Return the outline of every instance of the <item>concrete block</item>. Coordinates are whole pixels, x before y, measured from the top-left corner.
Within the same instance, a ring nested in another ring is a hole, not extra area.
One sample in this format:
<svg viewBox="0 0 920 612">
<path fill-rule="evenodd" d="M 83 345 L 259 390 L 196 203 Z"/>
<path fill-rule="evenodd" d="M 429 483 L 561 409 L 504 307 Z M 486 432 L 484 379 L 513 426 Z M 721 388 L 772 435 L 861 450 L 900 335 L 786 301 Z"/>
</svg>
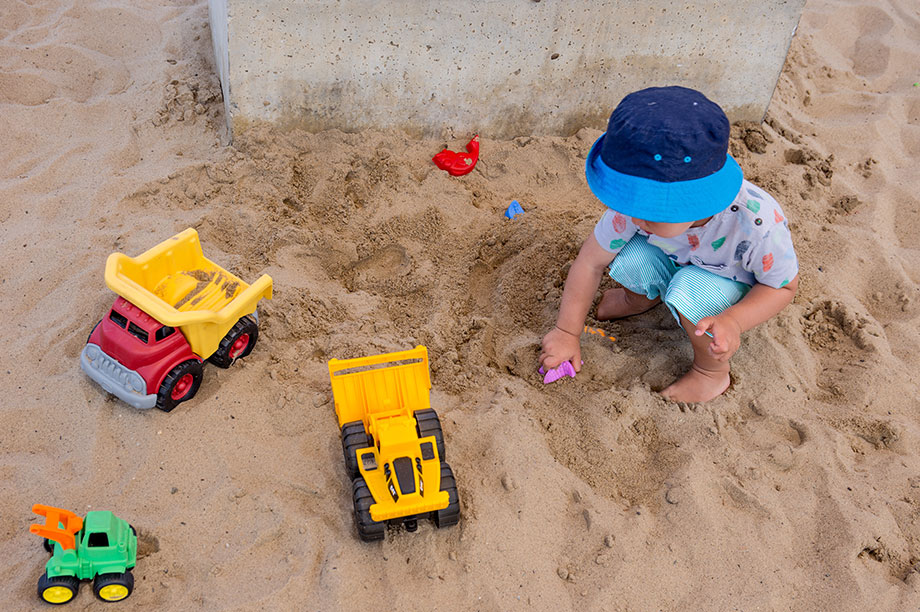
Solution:
<svg viewBox="0 0 920 612">
<path fill-rule="evenodd" d="M 490 139 L 521 135 L 568 135 L 585 126 L 603 129 L 610 112 L 623 95 L 646 86 L 677 84 L 697 88 L 724 107 L 731 119 L 761 120 L 769 103 L 805 0 L 643 0 L 450 0 L 209 0 L 211 29 L 230 130 L 237 131 L 258 120 L 315 130 L 333 128 L 352 131 L 368 128 L 398 128 L 418 136 L 479 133 Z"/>
</svg>

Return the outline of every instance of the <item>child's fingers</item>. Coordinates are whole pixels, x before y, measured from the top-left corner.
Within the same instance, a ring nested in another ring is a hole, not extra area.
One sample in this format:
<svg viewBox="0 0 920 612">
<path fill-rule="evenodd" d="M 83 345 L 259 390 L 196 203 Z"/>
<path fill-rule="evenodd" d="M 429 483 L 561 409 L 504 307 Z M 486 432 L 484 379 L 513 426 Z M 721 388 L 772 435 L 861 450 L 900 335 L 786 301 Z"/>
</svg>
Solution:
<svg viewBox="0 0 920 612">
<path fill-rule="evenodd" d="M 696 328 L 694 332 L 696 336 L 701 336 L 705 334 L 711 338 L 715 339 L 715 337 L 711 331 L 714 325 L 715 321 L 713 317 L 705 317 L 697 323 Z"/>
<path fill-rule="evenodd" d="M 695 331 L 695 335 L 699 336 L 709 330 L 713 324 L 713 317 L 705 317 L 700 319 L 696 325 Z"/>
<path fill-rule="evenodd" d="M 737 348 L 737 343 L 733 341 L 730 332 L 726 332 L 722 330 L 713 337 L 713 341 L 709 344 L 708 349 L 710 354 L 720 361 L 724 361 L 728 360 Z"/>
</svg>

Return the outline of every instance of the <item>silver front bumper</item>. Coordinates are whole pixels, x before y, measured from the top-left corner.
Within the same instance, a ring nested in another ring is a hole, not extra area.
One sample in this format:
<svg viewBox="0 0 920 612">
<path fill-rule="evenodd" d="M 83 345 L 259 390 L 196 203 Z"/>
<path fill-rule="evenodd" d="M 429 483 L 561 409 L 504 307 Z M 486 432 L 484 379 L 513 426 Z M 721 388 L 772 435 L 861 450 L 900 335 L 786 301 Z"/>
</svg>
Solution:
<svg viewBox="0 0 920 612">
<path fill-rule="evenodd" d="M 157 398 L 155 394 L 145 395 L 146 383 L 139 373 L 124 366 L 114 359 L 105 354 L 98 345 L 88 343 L 81 352 L 80 363 L 83 371 L 106 391 L 114 395 L 123 401 L 136 408 L 145 410 L 155 407 Z"/>
</svg>

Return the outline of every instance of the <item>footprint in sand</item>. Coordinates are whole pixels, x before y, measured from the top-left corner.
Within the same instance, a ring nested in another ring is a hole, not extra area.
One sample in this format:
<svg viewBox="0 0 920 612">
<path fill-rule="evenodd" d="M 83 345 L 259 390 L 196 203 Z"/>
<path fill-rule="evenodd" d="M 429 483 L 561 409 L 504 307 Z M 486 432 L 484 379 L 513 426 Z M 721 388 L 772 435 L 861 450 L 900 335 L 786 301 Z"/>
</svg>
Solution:
<svg viewBox="0 0 920 612">
<path fill-rule="evenodd" d="M 743 445 L 749 453 L 763 455 L 765 463 L 783 472 L 794 468 L 800 463 L 800 456 L 795 452 L 809 440 L 810 436 L 807 426 L 797 421 L 767 415 L 763 408 L 756 402 L 752 402 L 750 407 L 754 414 L 735 425 L 734 429 L 743 441 Z"/>
<path fill-rule="evenodd" d="M 0 77 L 0 102 L 33 106 L 43 104 L 54 98 L 61 98 L 83 103 L 97 96 L 113 95 L 124 91 L 130 82 L 129 73 L 122 62 L 62 45 L 39 45 L 23 50 L 11 57 L 8 68 Z"/>
<path fill-rule="evenodd" d="M 863 7 L 860 11 L 860 34 L 856 40 L 849 56 L 853 63 L 853 71 L 858 75 L 869 78 L 876 78 L 885 72 L 889 65 L 890 49 L 886 41 L 886 37 L 895 24 L 892 18 L 882 9 L 871 7 Z"/>
<path fill-rule="evenodd" d="M 36 106 L 44 103 L 57 94 L 57 87 L 37 74 L 30 74 L 18 72 L 0 74 L 0 103 L 20 104 L 26 106 Z"/>
<path fill-rule="evenodd" d="M 108 7 L 94 8 L 90 5 L 75 7 L 64 15 L 56 26 L 55 35 L 88 50 L 113 58 L 128 58 L 140 55 L 152 44 L 156 45 L 162 39 L 162 32 L 158 23 L 146 17 L 145 12 L 122 7 Z"/>
<path fill-rule="evenodd" d="M 359 260 L 351 265 L 344 275 L 346 287 L 351 291 L 362 290 L 375 291 L 386 295 L 401 294 L 411 290 L 411 283 L 407 283 L 407 278 L 413 270 L 412 261 L 404 247 L 400 245 L 391 244 Z"/>
</svg>

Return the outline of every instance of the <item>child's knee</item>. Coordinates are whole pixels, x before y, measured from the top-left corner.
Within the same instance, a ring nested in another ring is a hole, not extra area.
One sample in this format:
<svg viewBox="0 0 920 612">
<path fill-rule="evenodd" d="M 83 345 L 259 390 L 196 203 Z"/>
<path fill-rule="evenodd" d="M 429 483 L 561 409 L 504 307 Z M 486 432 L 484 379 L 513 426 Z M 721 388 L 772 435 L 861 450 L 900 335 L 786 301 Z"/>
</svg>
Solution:
<svg viewBox="0 0 920 612">
<path fill-rule="evenodd" d="M 704 317 L 717 315 L 740 300 L 750 288 L 742 283 L 726 279 L 692 266 L 687 266 L 680 269 L 673 277 L 663 295 L 663 300 L 673 312 L 682 314 L 686 319 L 695 324 Z"/>
<path fill-rule="evenodd" d="M 623 248 L 610 265 L 610 276 L 617 282 L 631 291 L 646 295 L 652 299 L 661 295 L 670 282 L 676 268 L 667 256 L 657 247 L 648 244 L 644 237 L 636 236 Z"/>
</svg>

